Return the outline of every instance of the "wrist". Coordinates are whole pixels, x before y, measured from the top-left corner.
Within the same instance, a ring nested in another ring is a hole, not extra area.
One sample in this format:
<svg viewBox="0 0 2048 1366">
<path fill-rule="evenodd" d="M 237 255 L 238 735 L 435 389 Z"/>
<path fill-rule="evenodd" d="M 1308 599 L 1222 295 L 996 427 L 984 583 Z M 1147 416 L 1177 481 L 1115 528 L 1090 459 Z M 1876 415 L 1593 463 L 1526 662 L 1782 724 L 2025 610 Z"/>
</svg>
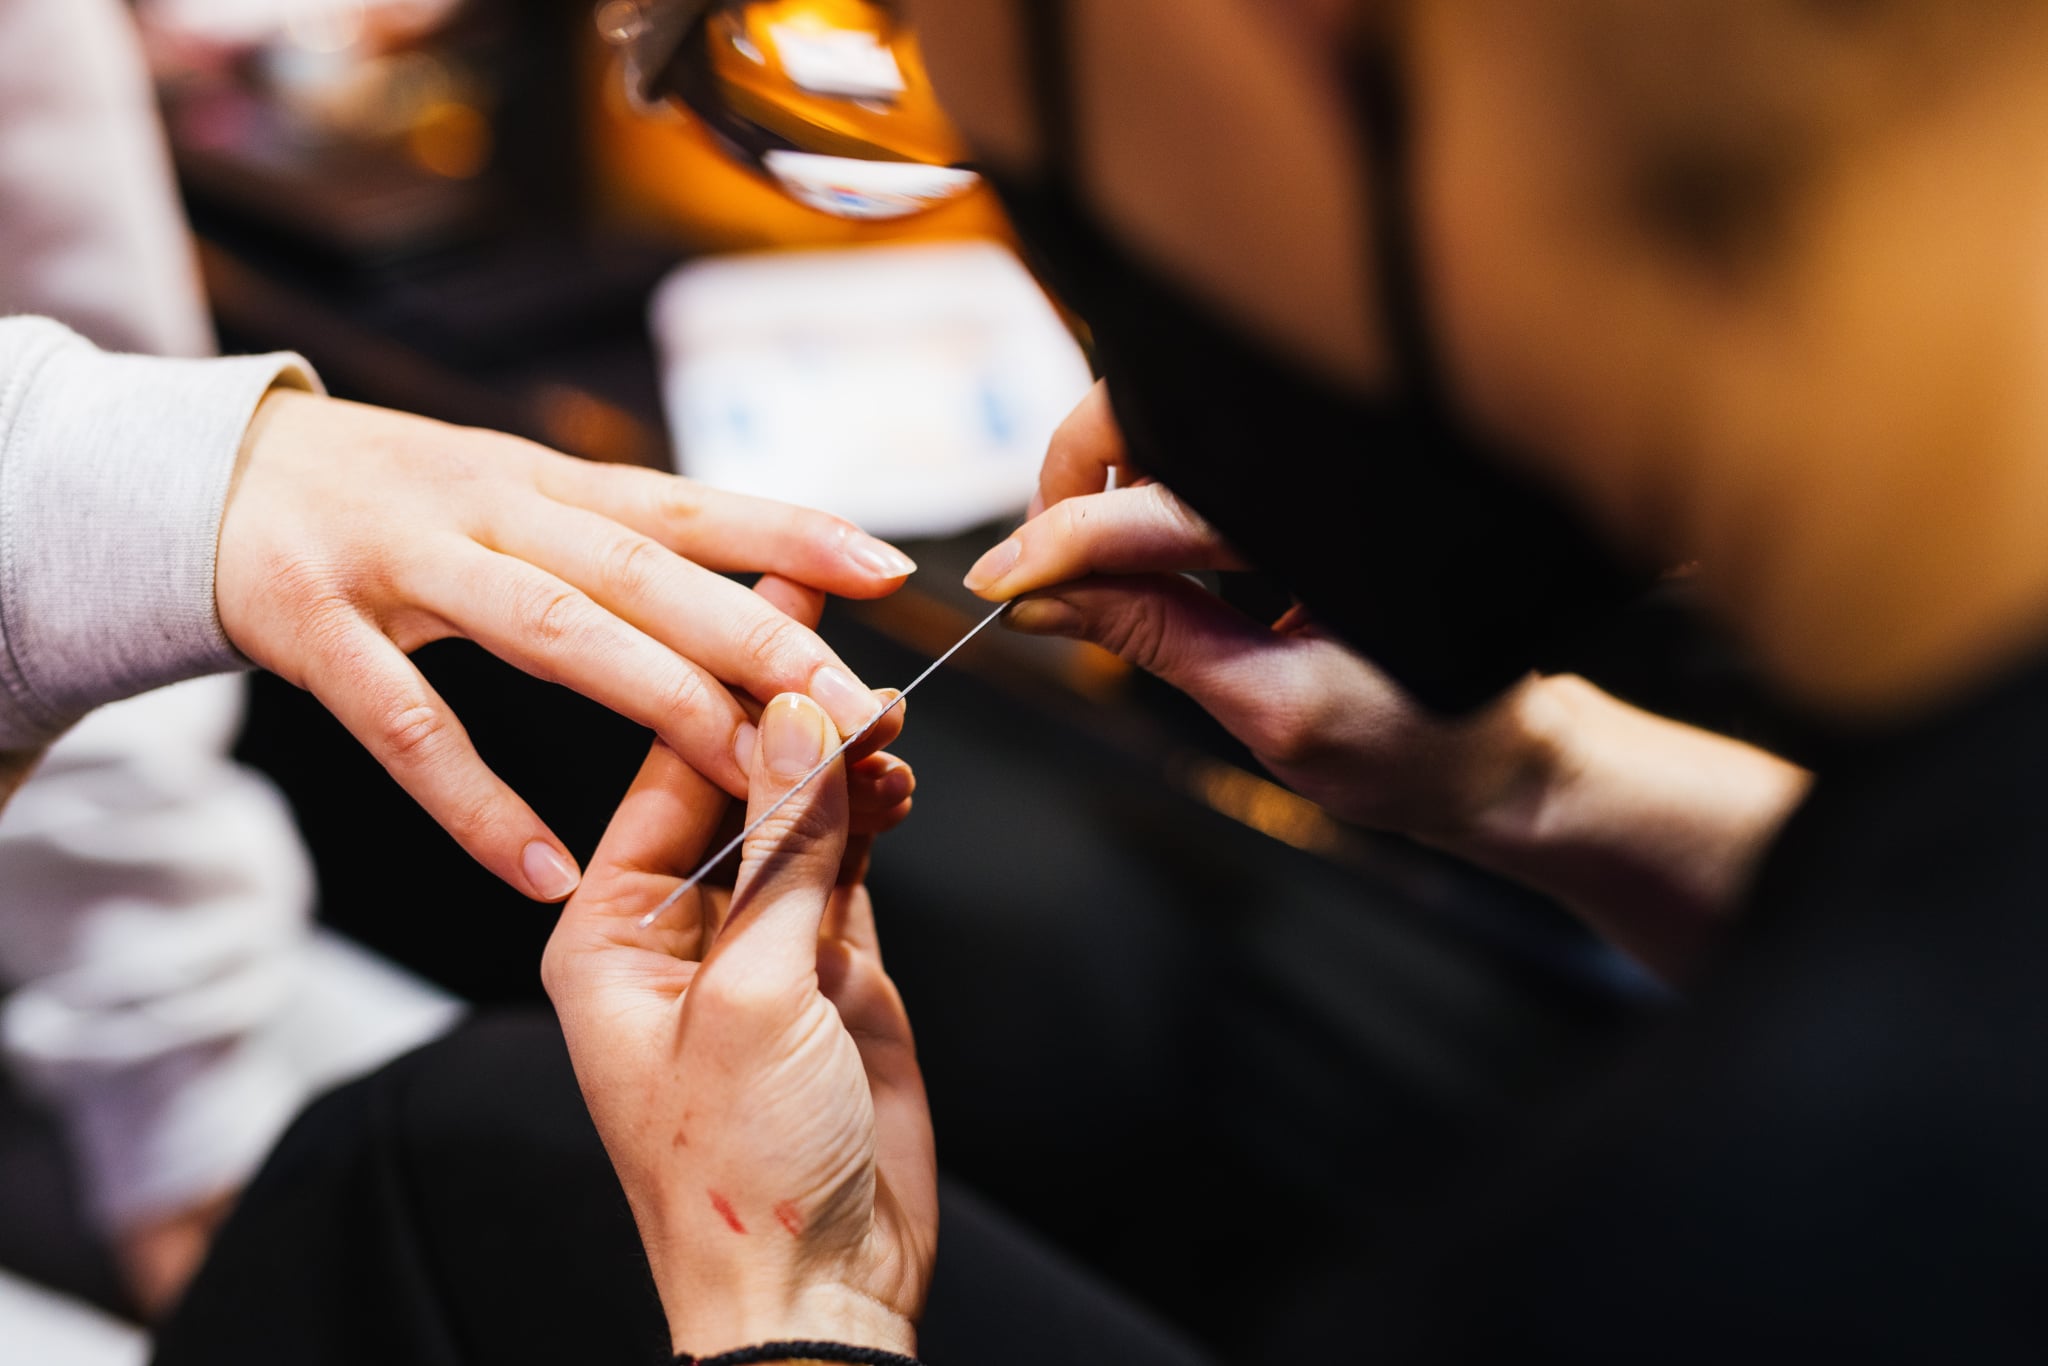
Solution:
<svg viewBox="0 0 2048 1366">
<path fill-rule="evenodd" d="M 660 1293 L 669 1324 L 672 1351 L 704 1358 L 765 1342 L 824 1341 L 874 1348 L 907 1356 L 916 1354 L 916 1328 L 909 1318 L 868 1295 L 836 1282 L 815 1282 L 766 1290 L 713 1291 L 704 1286 L 663 1280 Z"/>
<path fill-rule="evenodd" d="M 1584 758 L 1577 753 L 1578 732 L 1571 719 L 1577 705 L 1576 691 L 1591 687 L 1573 676 L 1533 676 L 1487 712 L 1474 719 L 1464 742 L 1466 756 L 1455 796 L 1437 822 L 1405 832 L 1419 841 L 1483 865 L 1501 853 L 1527 844 L 1545 824 L 1547 813 Z"/>
</svg>

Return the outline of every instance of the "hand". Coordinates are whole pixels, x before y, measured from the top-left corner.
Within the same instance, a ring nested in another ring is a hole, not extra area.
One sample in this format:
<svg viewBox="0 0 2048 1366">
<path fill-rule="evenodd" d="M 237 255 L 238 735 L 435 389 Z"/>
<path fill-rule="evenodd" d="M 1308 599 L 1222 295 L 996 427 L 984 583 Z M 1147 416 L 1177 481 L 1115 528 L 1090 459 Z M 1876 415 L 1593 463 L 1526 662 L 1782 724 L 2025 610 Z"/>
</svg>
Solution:
<svg viewBox="0 0 2048 1366">
<path fill-rule="evenodd" d="M 1345 820 L 1378 828 L 1447 839 L 1484 821 L 1491 810 L 1547 775 L 1554 748 L 1534 722 L 1528 686 L 1477 717 L 1449 722 L 1413 703 L 1391 680 L 1296 610 L 1271 625 L 1250 619 L 1183 576 L 1190 571 L 1243 568 L 1237 556 L 1215 531 L 1161 484 L 1131 479 L 1127 456 L 1104 390 L 1099 384 L 1053 436 L 1031 520 L 982 558 L 967 577 L 967 586 L 992 602 L 1024 595 L 1003 620 L 1012 630 L 1090 640 L 1190 694 L 1281 779 Z M 1124 476 L 1115 492 L 1100 491 L 1112 469 Z"/>
<path fill-rule="evenodd" d="M 837 878 L 849 850 L 844 768 L 836 763 L 748 841 L 735 893 L 693 891 L 648 929 L 637 923 L 699 859 L 727 804 L 721 792 L 658 742 L 594 855 L 589 876 L 566 908 L 544 956 L 543 978 L 560 1017 L 581 1089 L 632 1207 L 678 1350 L 704 1355 L 775 1339 L 820 1338 L 910 1353 L 932 1268 L 938 1215 L 931 1125 L 907 1016 L 881 961 L 866 890 Z M 834 727 L 811 700 L 787 695 L 765 709 L 750 777 L 754 810 L 763 808 L 836 743 Z"/>
<path fill-rule="evenodd" d="M 970 570 L 967 586 L 993 601 L 1025 594 L 1004 618 L 1011 629 L 1089 639 L 1184 690 L 1251 749 L 1278 777 L 1345 820 L 1414 836 L 1545 892 L 1666 978 L 1680 979 L 1702 962 L 1776 832 L 1807 790 L 1808 774 L 1759 749 L 1637 710 L 1573 676 L 1532 677 L 1479 716 L 1449 722 L 1417 706 L 1385 676 L 1295 609 L 1270 626 L 1248 619 L 1181 575 L 1188 570 L 1238 568 L 1238 559 L 1217 533 L 1161 486 L 1144 482 L 1100 493 L 1110 469 L 1129 475 L 1123 442 L 1100 386 L 1055 433 L 1031 520 Z"/>
<path fill-rule="evenodd" d="M 514 438 L 281 389 L 267 396 L 250 428 L 223 522 L 215 591 L 225 633 L 250 660 L 313 692 L 469 853 L 510 884 L 543 901 L 565 897 L 577 881 L 576 864 L 531 808 L 480 760 L 458 719 L 405 655 L 449 635 L 469 638 L 531 674 L 565 684 L 651 728 L 727 793 L 743 795 L 754 726 L 725 684 L 762 701 L 788 690 L 810 694 L 848 734 L 874 714 L 879 702 L 808 628 L 717 571 L 769 571 L 811 588 L 863 599 L 892 592 L 915 566 L 898 551 L 825 514 L 712 490 L 657 472 L 580 462 Z"/>
</svg>

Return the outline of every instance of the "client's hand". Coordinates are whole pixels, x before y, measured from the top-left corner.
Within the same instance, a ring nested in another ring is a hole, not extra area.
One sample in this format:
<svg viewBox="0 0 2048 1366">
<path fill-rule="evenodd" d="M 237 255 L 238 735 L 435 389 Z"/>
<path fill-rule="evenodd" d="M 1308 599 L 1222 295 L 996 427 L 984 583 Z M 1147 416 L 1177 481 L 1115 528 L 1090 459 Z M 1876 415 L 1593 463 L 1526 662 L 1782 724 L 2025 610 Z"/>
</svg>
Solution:
<svg viewBox="0 0 2048 1366">
<path fill-rule="evenodd" d="M 250 428 L 222 527 L 216 593 L 225 633 L 252 661 L 313 692 L 470 853 L 508 883 L 540 899 L 560 899 L 576 885 L 575 863 L 533 810 L 480 760 L 457 717 L 405 656 L 423 644 L 449 636 L 469 637 L 525 671 L 569 686 L 651 728 L 727 793 L 743 795 L 754 727 L 724 683 L 763 701 L 781 692 L 806 692 L 848 733 L 874 713 L 878 701 L 810 630 L 716 571 L 762 571 L 839 595 L 868 598 L 892 592 L 915 566 L 899 552 L 833 516 L 711 490 L 657 472 L 582 462 L 510 437 L 281 389 L 266 398 Z"/>
<path fill-rule="evenodd" d="M 871 907 L 864 889 L 836 881 L 848 848 L 845 772 L 835 764 L 748 841 L 734 894 L 691 892 L 649 929 L 637 923 L 700 859 L 727 803 L 718 790 L 657 742 L 561 919 L 545 955 L 542 974 L 565 1031 L 580 1086 L 633 1209 L 677 1347 L 702 1355 L 776 1339 L 825 1339 L 910 1353 L 932 1266 L 937 1218 L 933 1142 L 924 1091 L 903 1006 L 880 961 Z M 758 812 L 825 755 L 837 732 L 812 701 L 786 695 L 763 713 L 750 779 Z"/>
<path fill-rule="evenodd" d="M 969 587 L 992 602 L 1027 594 L 1003 619 L 1014 630 L 1087 639 L 1187 692 L 1248 747 L 1280 779 L 1346 820 L 1378 828 L 1448 836 L 1475 825 L 1546 763 L 1551 751 L 1526 714 L 1526 688 L 1477 718 L 1447 722 L 1415 704 L 1386 676 L 1296 611 L 1271 625 L 1248 618 L 1183 575 L 1191 571 L 1242 568 L 1234 552 L 1204 521 L 1159 483 L 1130 481 L 1123 442 L 1101 385 L 1065 421 L 1051 442 L 1032 519 L 982 558 L 966 578 Z M 1115 492 L 1102 492 L 1110 469 L 1124 476 Z"/>
</svg>

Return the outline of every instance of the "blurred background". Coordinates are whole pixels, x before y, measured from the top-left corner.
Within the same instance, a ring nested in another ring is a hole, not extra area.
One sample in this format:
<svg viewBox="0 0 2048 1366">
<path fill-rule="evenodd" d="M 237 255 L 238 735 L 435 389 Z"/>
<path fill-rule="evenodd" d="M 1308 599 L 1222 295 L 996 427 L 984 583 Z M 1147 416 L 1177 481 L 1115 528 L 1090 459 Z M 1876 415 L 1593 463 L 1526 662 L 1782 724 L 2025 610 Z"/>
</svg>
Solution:
<svg viewBox="0 0 2048 1366">
<path fill-rule="evenodd" d="M 638 21 L 632 6 L 577 0 L 136 0 L 224 350 L 300 350 L 339 395 L 518 434 L 588 459 L 645 464 L 841 511 L 905 546 L 922 570 L 892 599 L 832 605 L 821 631 L 872 685 L 902 684 L 981 615 L 959 576 L 1022 515 L 1047 435 L 1089 383 L 1086 329 L 1039 291 L 926 84 L 914 37 L 866 0 L 762 0 L 712 6 L 694 57 L 692 99 L 648 109 L 630 99 L 615 43 Z M 1051 1240 L 1225 1354 L 1395 1205 L 1424 1197 L 1461 1150 L 1573 1075 L 1659 992 L 1550 905 L 1410 844 L 1348 828 L 1269 779 L 1197 708 L 1092 648 L 988 632 L 916 696 L 899 750 L 920 774 L 916 815 L 876 852 L 872 882 L 891 961 L 920 1032 L 944 1165 Z M 554 918 L 474 867 L 309 696 L 261 675 L 238 753 L 284 788 L 312 847 L 324 921 L 480 1007 L 541 1007 L 538 958 Z M 644 732 L 452 641 L 419 657 L 492 763 L 585 858 L 646 749 Z M 1682 604 L 1651 602 L 1628 624 L 1627 667 L 1572 661 L 1624 696 L 1728 727 L 1737 690 L 1720 686 Z M 118 1310 L 121 1300 L 92 1242 L 0 1221 L 0 1261 Z M 49 1191 L 63 1191 L 62 1161 L 20 1155 Z M 1279 610 L 1254 577 L 1222 589 Z"/>
</svg>

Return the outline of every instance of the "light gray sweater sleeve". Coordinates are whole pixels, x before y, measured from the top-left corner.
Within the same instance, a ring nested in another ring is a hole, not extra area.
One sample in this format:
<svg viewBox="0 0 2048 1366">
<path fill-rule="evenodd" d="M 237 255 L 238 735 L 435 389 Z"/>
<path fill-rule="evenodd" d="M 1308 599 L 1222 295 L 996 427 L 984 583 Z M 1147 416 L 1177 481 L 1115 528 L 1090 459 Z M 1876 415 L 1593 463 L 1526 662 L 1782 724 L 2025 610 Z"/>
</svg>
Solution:
<svg viewBox="0 0 2048 1366">
<path fill-rule="evenodd" d="M 195 360 L 104 353 L 59 324 L 39 317 L 0 319 L 0 753 L 37 750 L 95 706 L 190 677 L 244 666 L 218 622 L 214 589 L 217 543 L 226 497 L 246 428 L 261 397 L 279 382 L 313 389 L 317 382 L 303 360 L 287 354 Z"/>
</svg>

